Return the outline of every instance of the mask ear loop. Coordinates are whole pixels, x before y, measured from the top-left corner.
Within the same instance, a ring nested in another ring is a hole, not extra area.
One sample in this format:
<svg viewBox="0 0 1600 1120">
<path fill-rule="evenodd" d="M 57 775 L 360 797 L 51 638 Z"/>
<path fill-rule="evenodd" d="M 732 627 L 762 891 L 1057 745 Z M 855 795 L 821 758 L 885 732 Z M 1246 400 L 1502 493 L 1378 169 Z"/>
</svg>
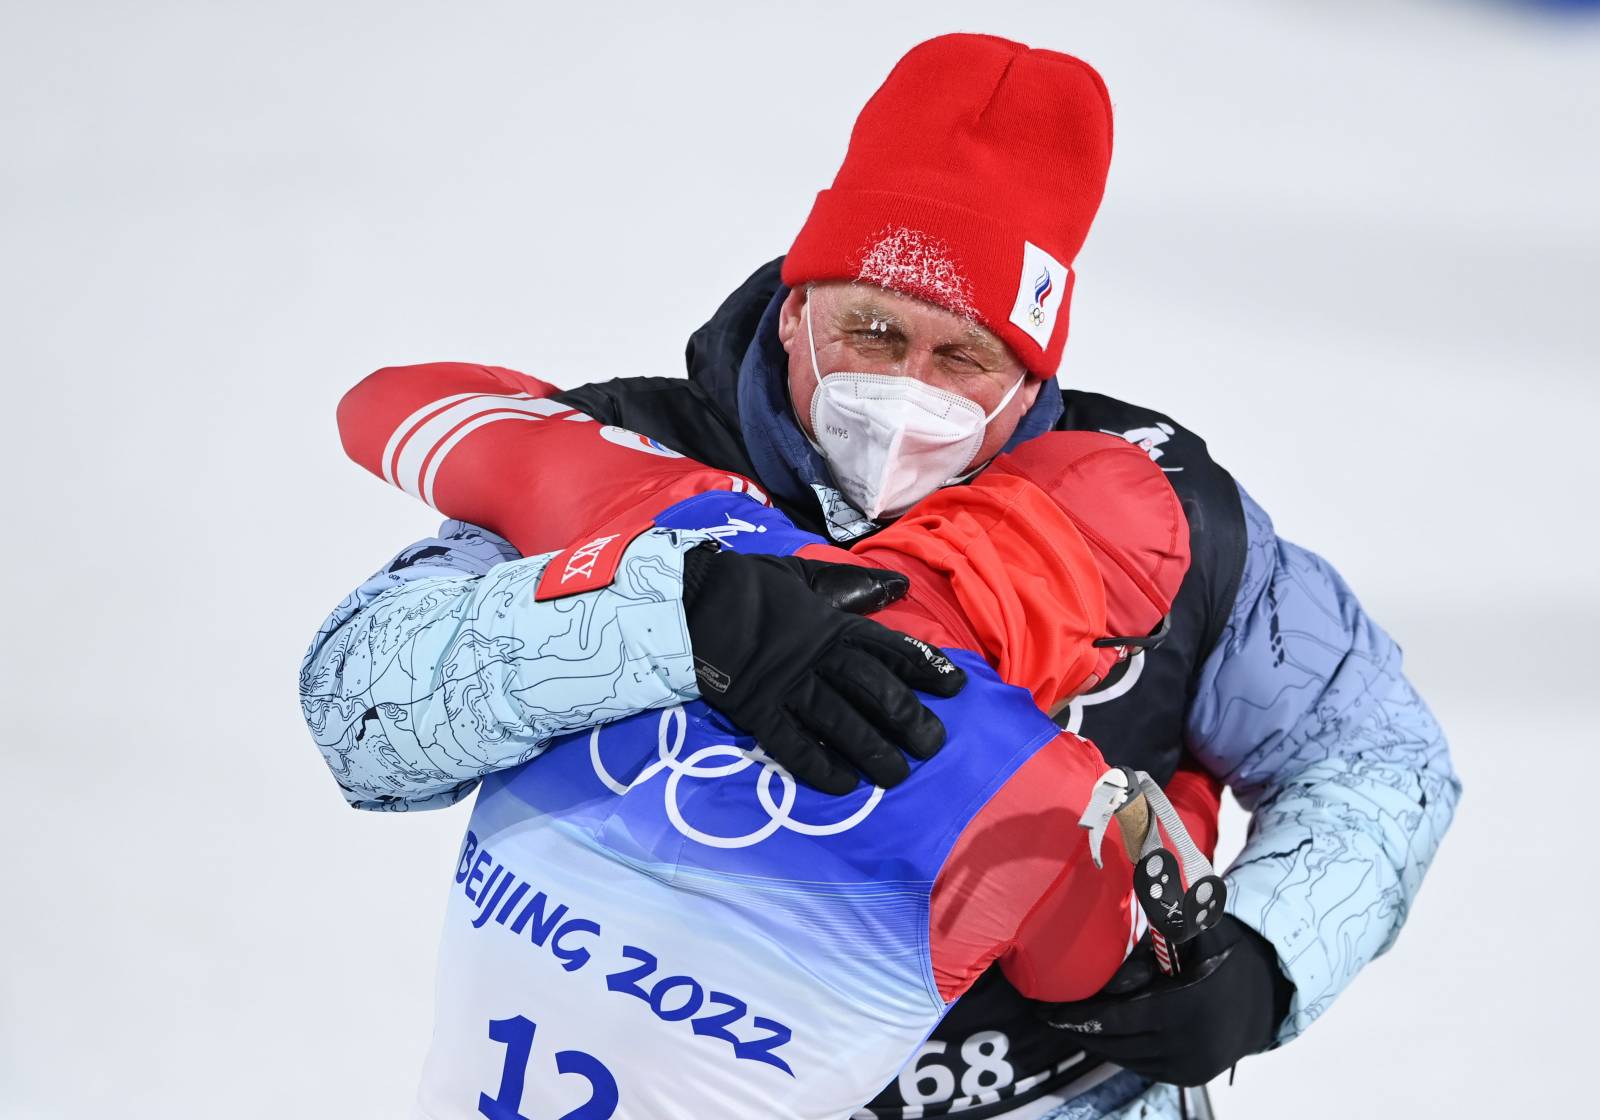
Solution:
<svg viewBox="0 0 1600 1120">
<path fill-rule="evenodd" d="M 994 409 L 985 416 L 985 428 L 1006 408 L 1029 377 L 1026 369 L 1019 379 L 1006 393 Z"/>
<path fill-rule="evenodd" d="M 809 353 L 813 368 L 813 374 L 819 391 L 825 391 L 816 355 L 812 325 L 813 317 L 811 310 L 810 298 L 812 293 L 812 287 L 808 284 L 804 308 Z"/>
<path fill-rule="evenodd" d="M 805 318 L 809 353 L 813 368 L 813 374 L 816 385 L 812 406 L 813 423 L 815 423 L 815 412 L 819 395 L 826 394 L 827 390 L 820 373 L 815 351 L 810 300 L 814 285 L 808 284 L 806 288 L 806 297 L 802 312 Z M 826 461 L 826 454 L 820 444 L 806 429 L 802 423 L 799 430 L 813 450 Z"/>
<path fill-rule="evenodd" d="M 1007 392 L 994 410 L 986 415 L 984 421 L 984 431 L 986 434 L 987 427 L 1007 406 L 1022 386 L 1028 379 L 1028 374 L 1025 370 L 1021 377 Z M 998 456 L 991 456 L 989 459 L 968 471 L 951 479 L 946 485 L 964 484 L 988 466 Z"/>
</svg>

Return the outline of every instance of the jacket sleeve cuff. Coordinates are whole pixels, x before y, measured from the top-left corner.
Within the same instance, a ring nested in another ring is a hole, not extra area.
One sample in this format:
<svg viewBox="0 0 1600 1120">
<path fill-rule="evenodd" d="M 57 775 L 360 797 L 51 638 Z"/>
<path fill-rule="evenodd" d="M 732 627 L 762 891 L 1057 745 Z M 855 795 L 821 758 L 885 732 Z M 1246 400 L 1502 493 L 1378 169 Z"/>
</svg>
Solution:
<svg viewBox="0 0 1600 1120">
<path fill-rule="evenodd" d="M 661 707 L 696 699 L 699 695 L 683 602 L 684 552 L 712 537 L 707 533 L 657 529 L 639 536 L 625 551 L 612 589 L 626 596 L 629 601 L 617 609 L 616 617 L 624 648 L 623 677 L 638 710 Z"/>
<path fill-rule="evenodd" d="M 1307 1013 L 1305 993 L 1326 991 L 1330 986 L 1331 967 L 1326 959 L 1315 951 L 1286 955 L 1286 946 L 1306 941 L 1303 927 L 1310 925 L 1302 916 L 1286 912 L 1278 896 L 1281 885 L 1272 875 L 1252 874 L 1249 868 L 1230 872 L 1225 876 L 1228 886 L 1227 911 L 1260 935 L 1276 951 L 1279 970 L 1294 990 L 1285 1015 L 1279 1024 L 1274 1046 L 1282 1045 L 1297 1036 L 1317 1016 L 1315 1011 Z"/>
</svg>

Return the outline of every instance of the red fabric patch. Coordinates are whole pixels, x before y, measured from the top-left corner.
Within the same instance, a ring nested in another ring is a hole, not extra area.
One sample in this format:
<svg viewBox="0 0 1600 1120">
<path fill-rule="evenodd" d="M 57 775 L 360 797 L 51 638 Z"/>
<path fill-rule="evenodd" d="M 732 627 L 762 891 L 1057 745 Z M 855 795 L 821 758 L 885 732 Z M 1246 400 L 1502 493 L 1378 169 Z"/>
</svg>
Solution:
<svg viewBox="0 0 1600 1120">
<path fill-rule="evenodd" d="M 555 556 L 546 567 L 536 590 L 535 601 L 548 601 L 609 586 L 613 581 L 623 553 L 638 536 L 653 526 L 654 521 L 646 521 L 633 528 L 602 534 L 578 544 Z"/>
</svg>

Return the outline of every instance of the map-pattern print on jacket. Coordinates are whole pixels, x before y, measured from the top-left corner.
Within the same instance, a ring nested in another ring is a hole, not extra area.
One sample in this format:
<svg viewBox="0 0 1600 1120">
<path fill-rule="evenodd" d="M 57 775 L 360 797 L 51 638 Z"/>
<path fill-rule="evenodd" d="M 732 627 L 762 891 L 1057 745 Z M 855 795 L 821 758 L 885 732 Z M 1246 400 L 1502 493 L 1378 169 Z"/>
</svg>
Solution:
<svg viewBox="0 0 1600 1120">
<path fill-rule="evenodd" d="M 611 587 L 545 602 L 534 602 L 534 590 L 551 556 L 521 558 L 507 541 L 475 526 L 446 520 L 438 536 L 407 548 L 339 604 L 320 629 L 301 666 L 300 695 L 306 723 L 350 803 L 357 808 L 388 811 L 445 807 L 470 794 L 482 776 L 530 760 L 560 734 L 698 697 L 681 606 L 682 553 L 707 535 L 652 529 L 629 544 Z"/>
<path fill-rule="evenodd" d="M 1236 605 L 1217 647 L 1204 666 L 1189 717 L 1189 747 L 1212 772 L 1222 776 L 1252 817 L 1248 842 L 1228 873 L 1230 910 L 1273 943 L 1297 993 L 1279 1042 L 1304 1032 L 1367 963 L 1392 945 L 1454 813 L 1461 791 L 1441 728 L 1402 672 L 1400 647 L 1365 614 L 1352 591 L 1326 560 L 1278 537 L 1267 514 L 1242 491 L 1250 545 Z"/>
</svg>

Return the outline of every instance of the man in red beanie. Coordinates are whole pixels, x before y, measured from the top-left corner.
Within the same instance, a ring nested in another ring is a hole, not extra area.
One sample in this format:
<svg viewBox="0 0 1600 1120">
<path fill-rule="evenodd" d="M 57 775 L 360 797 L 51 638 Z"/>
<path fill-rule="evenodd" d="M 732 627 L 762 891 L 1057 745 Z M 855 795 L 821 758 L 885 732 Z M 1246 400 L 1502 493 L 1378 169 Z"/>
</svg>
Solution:
<svg viewBox="0 0 1600 1120">
<path fill-rule="evenodd" d="M 874 533 L 922 497 L 981 471 L 995 455 L 1051 430 L 1108 431 L 1142 447 L 1161 465 L 1189 516 L 1192 563 L 1158 641 L 1056 717 L 1101 745 L 1109 760 L 1168 780 L 1186 763 L 1224 779 L 1252 816 L 1249 841 L 1228 873 L 1228 915 L 1188 947 L 1180 975 L 1163 976 L 1147 943 L 1098 998 L 1051 1008 L 1029 1003 L 994 969 L 957 1003 L 899 1077 L 860 1116 L 889 1120 L 951 1115 L 969 1120 L 1179 1115 L 1178 1085 L 1199 1085 L 1244 1057 L 1293 1039 L 1320 1015 L 1365 964 L 1394 943 L 1461 793 L 1441 730 L 1402 673 L 1400 653 L 1325 559 L 1278 538 L 1268 517 L 1209 455 L 1203 440 L 1162 413 L 1106 396 L 1062 389 L 1056 378 L 1067 334 L 1074 261 L 1103 195 L 1112 142 L 1111 104 L 1098 73 L 1077 58 L 989 36 L 948 34 L 912 48 L 861 112 L 834 184 L 821 193 L 786 258 L 761 267 L 688 342 L 688 378 L 625 378 L 560 393 L 560 403 L 644 437 L 649 446 L 753 479 L 798 526 L 847 544 Z M 844 729 L 871 715 L 832 713 L 832 731 L 789 743 L 798 769 L 821 773 L 852 767 L 881 782 L 882 752 L 855 753 Z M 417 549 L 430 566 L 484 574 L 471 532 Z M 904 746 L 937 750 L 920 706 L 896 695 Z M 753 633 L 731 618 L 706 643 L 784 643 L 785 633 Z M 795 672 L 830 654 L 796 653 Z"/>
<path fill-rule="evenodd" d="M 983 465 L 1009 442 L 1059 364 L 1067 333 L 1074 261 L 1102 198 L 1111 150 L 1111 106 L 1099 74 L 1075 58 L 982 36 L 947 36 L 922 45 L 904 58 L 857 119 L 846 157 L 830 189 L 822 191 L 782 266 L 782 282 L 791 290 L 778 315 L 778 335 L 788 356 L 788 394 L 799 423 L 852 507 L 871 523 L 900 514 L 919 498 Z M 849 536 L 871 530 L 860 520 L 841 525 Z"/>
</svg>

